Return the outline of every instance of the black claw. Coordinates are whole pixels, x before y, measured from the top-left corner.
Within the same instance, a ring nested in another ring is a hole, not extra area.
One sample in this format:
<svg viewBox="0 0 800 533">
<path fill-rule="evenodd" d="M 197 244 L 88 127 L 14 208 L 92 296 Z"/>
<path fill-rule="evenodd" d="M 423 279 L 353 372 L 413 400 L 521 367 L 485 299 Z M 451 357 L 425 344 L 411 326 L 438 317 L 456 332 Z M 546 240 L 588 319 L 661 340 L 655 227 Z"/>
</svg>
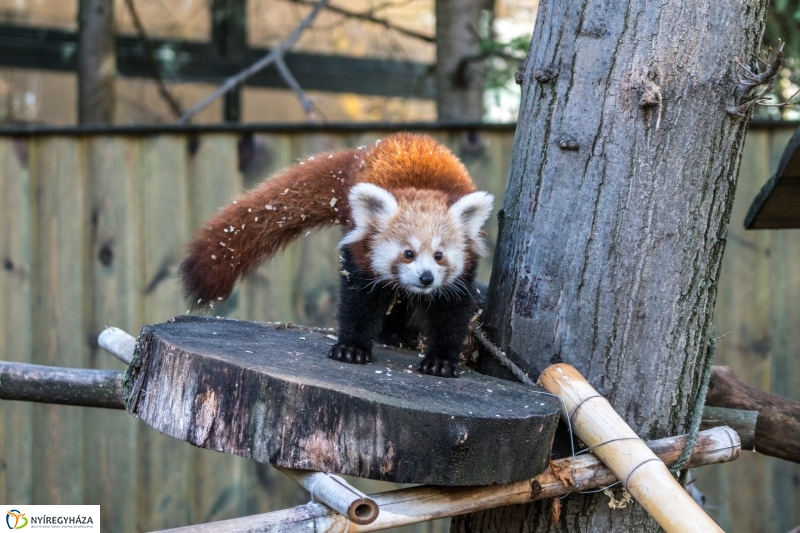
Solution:
<svg viewBox="0 0 800 533">
<path fill-rule="evenodd" d="M 338 343 L 331 348 L 328 354 L 328 357 L 335 360 L 352 364 L 365 364 L 372 361 L 370 351 L 362 349 L 356 346 L 344 343 Z"/>
<path fill-rule="evenodd" d="M 418 369 L 421 373 L 448 378 L 454 378 L 460 376 L 460 371 L 458 363 L 445 359 L 434 357 L 426 357 L 420 364 Z"/>
</svg>

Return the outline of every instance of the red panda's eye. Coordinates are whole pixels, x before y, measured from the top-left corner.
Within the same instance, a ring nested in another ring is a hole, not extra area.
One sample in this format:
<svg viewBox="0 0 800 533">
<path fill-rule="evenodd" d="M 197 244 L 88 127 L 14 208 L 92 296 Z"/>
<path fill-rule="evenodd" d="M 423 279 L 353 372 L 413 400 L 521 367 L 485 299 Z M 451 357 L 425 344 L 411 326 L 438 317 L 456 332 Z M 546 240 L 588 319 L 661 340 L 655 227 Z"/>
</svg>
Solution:
<svg viewBox="0 0 800 533">
<path fill-rule="evenodd" d="M 436 261 L 440 261 L 443 257 L 443 256 L 442 252 L 437 252 L 434 254 L 434 258 Z"/>
<path fill-rule="evenodd" d="M 404 257 L 407 259 L 413 259 L 414 257 L 414 252 L 411 250 L 405 250 L 404 253 Z"/>
</svg>

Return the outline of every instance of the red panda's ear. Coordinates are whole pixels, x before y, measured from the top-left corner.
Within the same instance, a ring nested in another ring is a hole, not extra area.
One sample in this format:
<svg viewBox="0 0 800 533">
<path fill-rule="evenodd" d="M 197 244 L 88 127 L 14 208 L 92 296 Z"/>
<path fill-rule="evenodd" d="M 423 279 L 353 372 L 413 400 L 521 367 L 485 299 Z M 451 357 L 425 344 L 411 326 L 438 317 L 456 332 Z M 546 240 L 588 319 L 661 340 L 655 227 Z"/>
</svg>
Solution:
<svg viewBox="0 0 800 533">
<path fill-rule="evenodd" d="M 359 183 L 350 190 L 349 201 L 351 215 L 356 227 L 341 240 L 340 245 L 350 244 L 362 239 L 371 225 L 385 223 L 396 211 L 398 207 L 397 201 L 389 191 L 369 183 Z"/>
<path fill-rule="evenodd" d="M 450 207 L 449 211 L 453 217 L 458 223 L 463 224 L 464 230 L 468 237 L 478 242 L 481 237 L 480 233 L 483 225 L 491 213 L 493 204 L 494 197 L 490 194 L 482 191 L 477 191 L 461 198 Z"/>
</svg>

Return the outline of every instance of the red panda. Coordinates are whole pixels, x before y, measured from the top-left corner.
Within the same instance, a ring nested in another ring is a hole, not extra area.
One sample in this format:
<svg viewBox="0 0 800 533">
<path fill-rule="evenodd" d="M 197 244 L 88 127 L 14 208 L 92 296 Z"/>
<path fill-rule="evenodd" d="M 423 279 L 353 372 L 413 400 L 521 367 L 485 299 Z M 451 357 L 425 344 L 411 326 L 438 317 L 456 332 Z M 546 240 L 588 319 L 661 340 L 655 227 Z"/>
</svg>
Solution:
<svg viewBox="0 0 800 533">
<path fill-rule="evenodd" d="M 211 306 L 227 298 L 240 278 L 299 236 L 312 229 L 338 223 L 344 226 L 344 236 L 340 243 L 343 262 L 338 314 L 339 337 L 327 356 L 340 361 L 363 364 L 371 361 L 373 341 L 391 342 L 406 338 L 412 317 L 421 322 L 426 348 L 420 372 L 452 378 L 459 375 L 458 357 L 466 337 L 474 303 L 474 283 L 478 260 L 485 250 L 481 228 L 492 210 L 493 195 L 476 190 L 464 165 L 447 148 L 426 136 L 399 132 L 368 147 L 315 155 L 295 164 L 222 208 L 196 235 L 180 268 L 185 293 L 195 307 Z"/>
</svg>

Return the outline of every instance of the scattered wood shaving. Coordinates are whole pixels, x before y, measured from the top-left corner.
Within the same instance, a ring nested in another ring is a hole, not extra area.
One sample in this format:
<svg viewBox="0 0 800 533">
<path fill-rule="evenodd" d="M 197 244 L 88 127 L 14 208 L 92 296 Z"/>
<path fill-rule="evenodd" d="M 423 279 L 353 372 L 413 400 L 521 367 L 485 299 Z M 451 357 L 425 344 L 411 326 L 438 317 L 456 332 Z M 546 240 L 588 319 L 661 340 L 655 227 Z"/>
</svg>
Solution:
<svg viewBox="0 0 800 533">
<path fill-rule="evenodd" d="M 566 462 L 558 463 L 551 460 L 549 462 L 549 466 L 552 472 L 562 483 L 566 487 L 572 487 L 576 486 L 572 471 L 572 466 Z"/>
<path fill-rule="evenodd" d="M 608 506 L 612 509 L 622 509 L 626 508 L 628 504 L 632 501 L 631 495 L 624 488 L 622 491 L 622 496 L 618 501 L 614 496 L 612 489 L 608 488 L 602 492 L 609 498 Z"/>
<path fill-rule="evenodd" d="M 559 522 L 561 514 L 562 506 L 561 500 L 558 498 L 552 498 L 552 524 L 556 524 Z"/>
</svg>

